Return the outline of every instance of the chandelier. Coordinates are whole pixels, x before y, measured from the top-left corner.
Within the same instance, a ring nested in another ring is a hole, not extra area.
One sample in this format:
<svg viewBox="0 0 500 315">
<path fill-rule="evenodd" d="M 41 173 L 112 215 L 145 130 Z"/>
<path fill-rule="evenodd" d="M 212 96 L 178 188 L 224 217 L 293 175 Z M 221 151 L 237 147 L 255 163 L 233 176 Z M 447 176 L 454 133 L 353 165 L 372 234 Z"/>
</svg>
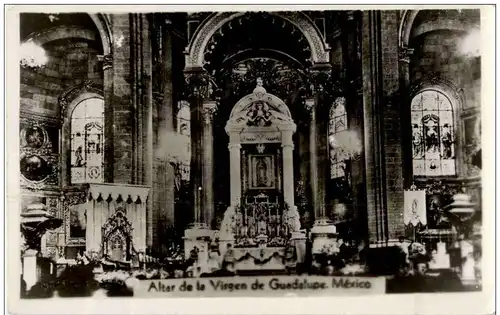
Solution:
<svg viewBox="0 0 500 315">
<path fill-rule="evenodd" d="M 44 66 L 48 62 L 48 58 L 45 51 L 42 46 L 39 45 L 30 40 L 30 41 L 25 42 L 20 45 L 20 60 L 21 66 L 25 67 L 36 68 L 40 68 Z"/>
</svg>

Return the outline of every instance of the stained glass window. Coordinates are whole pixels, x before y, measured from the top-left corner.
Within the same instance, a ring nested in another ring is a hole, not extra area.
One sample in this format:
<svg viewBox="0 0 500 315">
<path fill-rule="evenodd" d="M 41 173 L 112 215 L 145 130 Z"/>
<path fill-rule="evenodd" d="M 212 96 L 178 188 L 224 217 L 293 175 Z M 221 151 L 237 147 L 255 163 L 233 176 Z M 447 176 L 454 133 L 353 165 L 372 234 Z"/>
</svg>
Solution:
<svg viewBox="0 0 500 315">
<path fill-rule="evenodd" d="M 339 144 L 336 143 L 337 139 L 342 138 L 343 133 L 347 132 L 347 116 L 345 106 L 345 97 L 338 97 L 335 101 L 329 112 L 329 119 L 328 134 L 330 146 L 330 150 L 329 154 L 330 160 L 330 178 L 332 179 L 341 178 L 345 176 L 346 161 L 347 157 Z"/>
<path fill-rule="evenodd" d="M 103 182 L 103 170 L 104 154 L 103 150 L 104 142 L 104 103 L 102 99 L 98 98 L 89 98 L 79 103 L 75 108 L 71 117 L 71 183 L 98 183 Z"/>
<path fill-rule="evenodd" d="M 411 105 L 412 142 L 413 164 L 413 174 L 416 176 L 442 176 L 455 175 L 455 154 L 454 115 L 452 103 L 446 95 L 436 90 L 425 90 L 416 95 L 413 99 Z"/>
</svg>

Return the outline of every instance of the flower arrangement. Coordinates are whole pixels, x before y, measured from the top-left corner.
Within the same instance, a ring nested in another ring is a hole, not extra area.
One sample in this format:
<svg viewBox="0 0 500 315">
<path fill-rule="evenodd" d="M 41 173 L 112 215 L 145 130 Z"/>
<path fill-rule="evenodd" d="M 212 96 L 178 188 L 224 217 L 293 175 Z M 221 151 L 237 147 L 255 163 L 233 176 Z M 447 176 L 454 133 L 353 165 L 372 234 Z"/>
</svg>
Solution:
<svg viewBox="0 0 500 315">
<path fill-rule="evenodd" d="M 366 272 L 366 266 L 362 265 L 358 263 L 351 263 L 353 264 L 348 264 L 343 268 L 339 272 L 343 275 L 350 275 L 352 276 L 362 274 Z"/>
</svg>

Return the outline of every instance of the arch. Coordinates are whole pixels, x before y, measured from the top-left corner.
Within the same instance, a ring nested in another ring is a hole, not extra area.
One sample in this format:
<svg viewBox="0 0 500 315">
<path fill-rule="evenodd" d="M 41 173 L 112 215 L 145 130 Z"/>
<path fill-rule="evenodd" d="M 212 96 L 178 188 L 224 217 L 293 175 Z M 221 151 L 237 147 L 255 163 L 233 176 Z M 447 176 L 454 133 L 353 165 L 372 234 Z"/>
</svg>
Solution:
<svg viewBox="0 0 500 315">
<path fill-rule="evenodd" d="M 464 25 L 462 22 L 451 19 L 440 19 L 437 21 L 429 21 L 416 26 L 410 32 L 412 38 L 414 38 L 422 35 L 428 33 L 441 30 L 446 30 L 455 31 L 459 32 L 466 33 L 470 30 L 470 25 Z"/>
<path fill-rule="evenodd" d="M 185 65 L 187 69 L 203 67 L 205 62 L 204 57 L 204 51 L 209 41 L 217 30 L 229 21 L 245 14 L 245 12 L 217 12 L 204 22 L 195 33 L 186 50 L 186 60 Z M 301 31 L 308 42 L 311 49 L 311 58 L 313 62 L 318 64 L 329 63 L 329 49 L 328 45 L 324 40 L 321 34 L 313 22 L 302 12 L 288 11 L 290 12 L 269 12 L 291 23 Z"/>
<path fill-rule="evenodd" d="M 49 42 L 61 39 L 70 38 L 81 38 L 93 41 L 98 40 L 90 30 L 74 26 L 59 26 L 30 34 L 22 43 L 32 41 L 41 46 Z M 105 14 L 88 14 L 94 23 L 97 30 L 100 36 L 100 41 L 102 45 L 104 55 L 111 54 L 112 52 L 112 33 L 109 24 L 109 20 Z"/>
<path fill-rule="evenodd" d="M 47 43 L 58 40 L 62 39 L 73 38 L 80 38 L 85 39 L 91 41 L 95 41 L 96 39 L 93 32 L 90 30 L 75 26 L 60 26 L 47 29 L 40 32 L 33 33 L 28 36 L 23 43 L 26 42 L 32 41 L 38 45 L 42 46 Z"/>
<path fill-rule="evenodd" d="M 423 78 L 419 81 L 412 85 L 409 92 L 410 100 L 411 100 L 419 93 L 426 90 L 432 89 L 449 96 L 453 106 L 454 110 L 461 110 L 463 105 L 465 101 L 465 95 L 463 89 L 458 87 L 450 81 L 438 76 L 432 76 Z"/>
<path fill-rule="evenodd" d="M 95 14 L 88 14 L 93 21 L 97 28 L 100 35 L 102 44 L 103 50 L 104 55 L 111 54 L 112 50 L 113 36 L 111 31 L 109 19 L 107 14 L 102 14 L 99 13 Z"/>
<path fill-rule="evenodd" d="M 419 12 L 419 10 L 405 10 L 403 14 L 402 19 L 399 30 L 399 47 L 404 48 L 408 47 L 409 42 L 412 28 L 413 26 L 414 21 Z"/>
</svg>

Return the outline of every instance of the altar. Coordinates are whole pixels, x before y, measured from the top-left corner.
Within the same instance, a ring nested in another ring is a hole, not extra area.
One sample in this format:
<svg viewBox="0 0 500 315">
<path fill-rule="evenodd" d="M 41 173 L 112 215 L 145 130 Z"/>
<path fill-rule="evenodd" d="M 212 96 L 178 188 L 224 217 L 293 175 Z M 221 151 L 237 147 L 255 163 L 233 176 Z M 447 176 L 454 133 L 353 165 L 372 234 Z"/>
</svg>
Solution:
<svg viewBox="0 0 500 315">
<path fill-rule="evenodd" d="M 287 260 L 303 261 L 305 250 L 305 234 L 300 231 L 299 215 L 294 200 L 293 142 L 292 137 L 297 128 L 288 108 L 282 100 L 266 91 L 262 84 L 262 80 L 258 79 L 257 86 L 252 93 L 239 100 L 234 107 L 227 122 L 225 129 L 229 136 L 230 166 L 230 205 L 224 215 L 219 235 L 221 255 L 229 248 L 233 248 L 235 256 L 235 268 L 243 270 L 256 269 L 284 269 Z"/>
</svg>

